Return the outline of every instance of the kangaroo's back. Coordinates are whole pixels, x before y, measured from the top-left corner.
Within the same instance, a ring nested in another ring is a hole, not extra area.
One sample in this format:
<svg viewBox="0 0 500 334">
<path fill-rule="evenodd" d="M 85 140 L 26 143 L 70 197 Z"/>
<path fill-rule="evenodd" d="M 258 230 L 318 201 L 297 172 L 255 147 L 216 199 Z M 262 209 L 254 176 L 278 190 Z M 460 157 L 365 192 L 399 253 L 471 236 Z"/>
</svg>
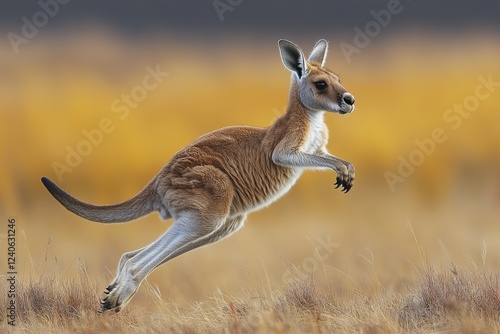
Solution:
<svg viewBox="0 0 500 334">
<path fill-rule="evenodd" d="M 280 140 L 272 129 L 244 126 L 233 126 L 217 130 L 201 137 L 191 144 L 177 153 L 165 167 L 164 175 L 181 175 L 194 166 L 213 166 L 224 173 L 233 186 L 234 194 L 231 206 L 231 214 L 254 211 L 268 205 L 285 193 L 293 185 L 300 175 L 301 171 L 293 168 L 276 165 L 272 159 L 272 152 L 274 147 Z"/>
</svg>

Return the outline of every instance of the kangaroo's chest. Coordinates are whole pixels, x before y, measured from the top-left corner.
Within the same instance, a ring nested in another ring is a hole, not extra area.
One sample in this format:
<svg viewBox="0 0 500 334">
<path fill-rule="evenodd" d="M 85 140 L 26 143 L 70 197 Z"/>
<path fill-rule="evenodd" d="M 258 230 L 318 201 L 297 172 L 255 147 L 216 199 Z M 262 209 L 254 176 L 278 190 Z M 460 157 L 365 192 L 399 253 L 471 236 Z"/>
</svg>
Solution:
<svg viewBox="0 0 500 334">
<path fill-rule="evenodd" d="M 304 137 L 300 149 L 304 153 L 311 154 L 315 153 L 324 146 L 326 145 L 327 141 L 328 134 L 326 126 L 322 114 L 308 116 L 309 120 L 308 126 L 304 132 Z"/>
</svg>

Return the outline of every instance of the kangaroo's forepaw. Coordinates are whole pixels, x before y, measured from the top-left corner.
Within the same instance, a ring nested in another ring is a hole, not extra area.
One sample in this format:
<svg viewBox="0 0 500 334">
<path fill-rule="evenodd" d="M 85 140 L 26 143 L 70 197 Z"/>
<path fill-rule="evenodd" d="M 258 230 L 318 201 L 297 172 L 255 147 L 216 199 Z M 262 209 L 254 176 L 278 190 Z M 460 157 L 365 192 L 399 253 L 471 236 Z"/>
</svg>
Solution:
<svg viewBox="0 0 500 334">
<path fill-rule="evenodd" d="M 347 173 L 338 173 L 336 179 L 335 188 L 340 188 L 338 187 L 342 186 L 342 192 L 347 193 L 352 187 L 355 176 L 354 172 L 350 173 L 349 172 Z"/>
</svg>

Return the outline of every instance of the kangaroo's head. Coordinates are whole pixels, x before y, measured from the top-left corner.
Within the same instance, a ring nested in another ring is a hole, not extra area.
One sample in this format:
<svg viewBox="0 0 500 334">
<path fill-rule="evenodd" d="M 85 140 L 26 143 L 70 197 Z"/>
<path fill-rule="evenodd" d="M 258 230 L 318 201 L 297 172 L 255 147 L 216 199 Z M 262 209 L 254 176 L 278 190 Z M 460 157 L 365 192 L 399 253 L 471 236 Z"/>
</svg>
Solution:
<svg viewBox="0 0 500 334">
<path fill-rule="evenodd" d="M 347 91 L 341 84 L 338 76 L 327 69 L 323 67 L 326 57 L 328 46 L 327 41 L 323 39 L 319 40 L 314 47 L 310 55 L 306 60 L 303 53 L 299 47 L 293 43 L 287 40 L 281 39 L 279 42 L 279 48 L 282 61 L 286 68 L 292 71 L 297 90 L 299 100 L 306 108 L 312 111 L 323 111 L 338 112 L 342 114 L 351 113 L 354 109 L 354 96 Z"/>
</svg>

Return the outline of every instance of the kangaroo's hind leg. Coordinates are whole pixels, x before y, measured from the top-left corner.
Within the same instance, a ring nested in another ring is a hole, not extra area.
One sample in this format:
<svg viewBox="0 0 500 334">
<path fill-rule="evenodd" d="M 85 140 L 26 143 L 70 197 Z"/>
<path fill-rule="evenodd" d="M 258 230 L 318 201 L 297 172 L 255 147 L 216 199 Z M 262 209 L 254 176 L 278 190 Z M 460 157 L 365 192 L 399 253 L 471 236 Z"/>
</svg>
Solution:
<svg viewBox="0 0 500 334">
<path fill-rule="evenodd" d="M 147 277 L 152 270 L 165 261 L 190 250 L 215 241 L 226 235 L 226 231 L 232 231 L 239 225 L 235 223 L 233 229 L 225 227 L 229 212 L 233 195 L 231 185 L 224 174 L 212 167 L 202 167 L 197 169 L 193 167 L 185 178 L 193 184 L 200 184 L 199 188 L 186 189 L 185 187 L 169 190 L 166 196 L 166 201 L 170 203 L 170 208 L 175 207 L 174 223 L 165 234 L 149 245 L 137 252 L 126 254 L 122 257 L 124 263 L 113 282 L 106 291 L 107 295 L 102 302 L 102 311 L 111 310 L 120 311 L 135 293 L 143 280 Z M 221 229 L 221 236 L 216 232 Z"/>
<path fill-rule="evenodd" d="M 243 226 L 246 219 L 246 215 L 242 215 L 232 218 L 228 218 L 217 230 L 212 233 L 208 234 L 201 238 L 193 241 L 182 246 L 177 249 L 168 255 L 162 262 L 157 265 L 157 267 L 174 258 L 188 251 L 193 249 L 207 244 L 216 242 L 231 235 L 237 231 Z"/>
<path fill-rule="evenodd" d="M 210 238 L 206 237 L 213 232 L 207 234 L 205 229 L 200 229 L 199 225 L 212 225 L 215 231 L 224 221 L 205 222 L 192 214 L 185 214 L 178 218 L 166 233 L 125 262 L 121 271 L 110 286 L 106 291 L 107 295 L 102 301 L 102 311 L 111 310 L 120 311 L 128 302 L 136 292 L 142 282 L 149 274 L 152 270 L 162 263 L 168 258 L 170 254 L 175 253 L 179 249 L 183 249 L 182 253 L 199 246 L 210 243 Z"/>
<path fill-rule="evenodd" d="M 121 273 L 124 267 L 126 262 L 135 256 L 146 248 L 148 247 L 146 246 L 139 249 L 132 251 L 124 253 L 121 257 L 118 265 L 116 275 L 114 279 L 108 286 L 104 291 L 106 295 L 113 290 L 116 285 L 117 280 Z"/>
<path fill-rule="evenodd" d="M 123 269 L 126 262 L 135 256 L 147 247 L 148 246 L 146 246 L 139 249 L 132 251 L 124 253 L 121 257 L 118 264 L 115 278 L 104 291 L 105 294 L 109 294 L 109 292 L 113 289 L 116 284 L 116 280 L 119 276 Z M 171 217 L 169 213 L 164 209 L 166 208 L 162 208 L 158 211 L 160 211 L 160 215 L 162 219 L 163 220 L 170 219 Z"/>
</svg>

